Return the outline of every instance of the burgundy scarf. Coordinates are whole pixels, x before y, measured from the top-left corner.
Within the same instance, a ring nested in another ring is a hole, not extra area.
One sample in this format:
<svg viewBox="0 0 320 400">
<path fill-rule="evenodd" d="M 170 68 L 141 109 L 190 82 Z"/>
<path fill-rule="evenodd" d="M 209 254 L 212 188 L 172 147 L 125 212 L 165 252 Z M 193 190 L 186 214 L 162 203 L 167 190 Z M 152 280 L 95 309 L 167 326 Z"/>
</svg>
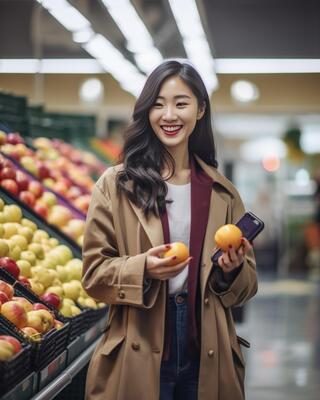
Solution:
<svg viewBox="0 0 320 400">
<path fill-rule="evenodd" d="M 199 272 L 203 243 L 207 225 L 209 212 L 210 202 L 213 180 L 201 168 L 194 158 L 190 156 L 191 170 L 191 216 L 190 239 L 190 244 L 189 248 L 190 254 L 193 258 L 189 264 L 188 281 L 188 343 L 190 356 L 196 356 L 200 350 L 200 316 L 201 312 L 200 303 Z M 167 300 L 166 305 L 165 338 L 164 343 L 163 360 L 168 360 L 170 355 L 170 347 L 171 343 L 170 332 L 170 325 L 168 301 Z M 160 215 L 163 231 L 164 243 L 170 243 L 170 235 L 167 211 Z M 166 287 L 168 298 L 168 280 Z"/>
</svg>

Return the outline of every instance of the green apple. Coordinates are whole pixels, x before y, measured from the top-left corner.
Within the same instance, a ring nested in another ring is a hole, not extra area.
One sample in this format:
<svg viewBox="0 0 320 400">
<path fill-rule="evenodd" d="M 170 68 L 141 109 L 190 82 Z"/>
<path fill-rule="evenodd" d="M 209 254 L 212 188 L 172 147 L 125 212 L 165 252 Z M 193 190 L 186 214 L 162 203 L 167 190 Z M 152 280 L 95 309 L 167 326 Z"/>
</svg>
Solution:
<svg viewBox="0 0 320 400">
<path fill-rule="evenodd" d="M 36 256 L 32 251 L 26 250 L 21 252 L 20 259 L 29 261 L 29 263 L 33 266 L 35 265 L 37 260 L 36 257 Z"/>
<path fill-rule="evenodd" d="M 51 286 L 53 281 L 57 276 L 55 271 L 53 270 L 49 270 L 39 265 L 37 266 L 31 267 L 31 273 L 32 277 L 37 279 L 40 283 L 42 283 L 45 289 Z"/>
<path fill-rule="evenodd" d="M 56 265 L 53 261 L 52 259 L 46 257 L 45 259 L 41 260 L 40 264 L 44 267 L 48 269 L 52 269 L 54 270 L 56 269 Z"/>
<path fill-rule="evenodd" d="M 28 242 L 26 238 L 23 236 L 19 234 L 14 234 L 16 235 L 11 236 L 10 240 L 9 238 L 10 243 L 14 244 L 19 246 L 21 250 L 26 250 L 28 246 Z"/>
<path fill-rule="evenodd" d="M 64 301 L 64 299 L 63 298 L 62 304 L 59 310 L 60 313 L 65 317 L 72 317 L 72 310 L 71 308 L 72 306 Z"/>
<path fill-rule="evenodd" d="M 33 230 L 29 227 L 24 226 L 20 226 L 18 229 L 18 234 L 25 237 L 28 243 L 30 243 L 33 237 Z"/>
<path fill-rule="evenodd" d="M 81 309 L 78 307 L 74 305 L 71 305 L 71 308 L 72 316 L 75 316 L 81 314 Z"/>
<path fill-rule="evenodd" d="M 97 304 L 95 300 L 91 298 L 85 298 L 84 300 L 84 304 L 85 306 L 93 309 L 97 309 Z"/>
<path fill-rule="evenodd" d="M 20 274 L 23 276 L 27 278 L 31 277 L 31 264 L 26 260 L 21 260 L 21 259 L 17 261 L 17 264 L 20 270 Z"/>
<path fill-rule="evenodd" d="M 0 237 L 1 239 L 4 235 L 4 229 L 2 224 L 0 222 Z"/>
<path fill-rule="evenodd" d="M 37 225 L 32 221 L 26 218 L 22 218 L 21 223 L 22 226 L 29 227 L 33 232 L 37 230 Z"/>
<path fill-rule="evenodd" d="M 63 298 L 64 296 L 64 291 L 62 286 L 51 286 L 46 289 L 46 292 L 51 293 L 55 293 L 61 297 Z"/>
<path fill-rule="evenodd" d="M 5 257 L 9 255 L 10 249 L 8 244 L 5 240 L 1 239 L 0 240 L 0 257 Z"/>
<path fill-rule="evenodd" d="M 41 244 L 37 243 L 30 243 L 28 246 L 28 250 L 34 253 L 37 259 L 43 260 L 45 256 L 43 248 Z"/>
<path fill-rule="evenodd" d="M 37 229 L 34 233 L 32 240 L 33 242 L 37 243 L 41 243 L 41 240 L 44 239 L 49 239 L 49 235 L 46 231 L 39 229 Z"/>
<path fill-rule="evenodd" d="M 59 239 L 54 238 L 50 238 L 49 241 L 49 245 L 53 248 L 57 247 L 60 243 L 58 240 Z"/>
<path fill-rule="evenodd" d="M 61 282 L 68 282 L 69 280 L 69 275 L 68 271 L 65 266 L 57 265 L 56 270 L 58 277 Z"/>
<path fill-rule="evenodd" d="M 73 280 L 77 280 L 80 281 L 82 277 L 82 260 L 78 259 L 71 259 L 65 266 L 65 267 L 68 273 L 69 278 L 68 279 L 69 281 Z"/>
<path fill-rule="evenodd" d="M 0 223 L 2 224 L 6 222 L 6 221 L 3 211 L 0 211 Z"/>
<path fill-rule="evenodd" d="M 14 244 L 9 243 L 9 247 L 10 249 L 9 253 L 9 257 L 16 261 L 20 259 L 21 255 L 21 250 L 19 246 Z"/>
<path fill-rule="evenodd" d="M 5 218 L 7 222 L 20 222 L 22 218 L 22 212 L 19 206 L 18 206 L 14 204 L 10 205 L 5 205 L 3 209 L 3 211 Z"/>
<path fill-rule="evenodd" d="M 62 284 L 62 285 L 64 292 L 66 298 L 69 298 L 76 301 L 79 296 L 80 290 L 79 286 L 73 282 L 76 282 L 74 281 L 70 282 L 67 282 Z"/>
<path fill-rule="evenodd" d="M 3 238 L 8 239 L 14 235 L 17 234 L 18 230 L 15 223 L 11 222 L 7 222 L 2 225 L 4 229 L 4 231 Z"/>
</svg>

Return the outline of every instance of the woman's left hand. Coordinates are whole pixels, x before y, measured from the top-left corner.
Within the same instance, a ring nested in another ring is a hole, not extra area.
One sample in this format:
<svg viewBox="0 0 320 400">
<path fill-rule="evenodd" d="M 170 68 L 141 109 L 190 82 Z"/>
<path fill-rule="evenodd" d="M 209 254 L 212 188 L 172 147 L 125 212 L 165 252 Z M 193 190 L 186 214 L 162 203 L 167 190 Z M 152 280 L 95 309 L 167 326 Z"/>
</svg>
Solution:
<svg viewBox="0 0 320 400">
<path fill-rule="evenodd" d="M 223 254 L 219 257 L 218 262 L 219 266 L 220 266 L 224 273 L 228 273 L 241 266 L 244 261 L 245 254 L 251 250 L 252 246 L 248 240 L 242 237 L 242 241 L 240 246 L 238 250 L 236 250 L 231 246 L 227 252 L 223 252 Z"/>
</svg>

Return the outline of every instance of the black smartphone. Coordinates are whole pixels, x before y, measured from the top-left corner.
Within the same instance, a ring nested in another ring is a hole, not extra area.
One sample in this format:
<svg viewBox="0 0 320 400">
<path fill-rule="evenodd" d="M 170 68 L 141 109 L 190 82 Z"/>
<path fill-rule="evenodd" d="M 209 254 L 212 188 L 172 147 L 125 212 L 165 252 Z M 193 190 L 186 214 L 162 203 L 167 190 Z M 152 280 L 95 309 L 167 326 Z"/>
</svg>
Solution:
<svg viewBox="0 0 320 400">
<path fill-rule="evenodd" d="M 247 240 L 251 241 L 263 230 L 264 226 L 264 222 L 251 212 L 246 212 L 243 216 L 236 224 L 240 229 L 241 230 L 243 235 Z M 219 258 L 223 253 L 221 249 L 218 249 L 214 254 L 211 259 L 213 263 L 217 264 Z"/>
</svg>

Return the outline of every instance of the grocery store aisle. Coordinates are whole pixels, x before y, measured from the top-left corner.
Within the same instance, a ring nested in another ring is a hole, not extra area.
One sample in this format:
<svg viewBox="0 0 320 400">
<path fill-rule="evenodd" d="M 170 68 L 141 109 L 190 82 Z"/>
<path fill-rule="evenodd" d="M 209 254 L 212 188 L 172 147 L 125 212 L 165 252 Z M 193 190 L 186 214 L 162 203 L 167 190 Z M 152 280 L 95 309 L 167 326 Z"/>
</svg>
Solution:
<svg viewBox="0 0 320 400">
<path fill-rule="evenodd" d="M 262 282 L 257 295 L 247 307 L 245 314 L 245 322 L 238 325 L 237 333 L 251 342 L 251 348 L 245 352 L 247 363 L 247 373 L 246 384 L 247 400 L 314 400 L 319 399 L 320 385 L 320 285 L 304 281 L 287 280 L 287 281 Z"/>
</svg>

